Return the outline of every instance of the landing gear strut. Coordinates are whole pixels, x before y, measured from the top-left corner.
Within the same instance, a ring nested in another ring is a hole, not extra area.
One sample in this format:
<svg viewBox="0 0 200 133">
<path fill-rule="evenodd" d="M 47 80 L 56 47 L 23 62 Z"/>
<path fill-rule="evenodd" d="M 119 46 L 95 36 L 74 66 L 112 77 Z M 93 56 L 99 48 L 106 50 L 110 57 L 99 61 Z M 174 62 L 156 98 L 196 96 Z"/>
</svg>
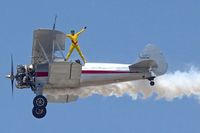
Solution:
<svg viewBox="0 0 200 133">
<path fill-rule="evenodd" d="M 34 106 L 32 110 L 32 113 L 34 117 L 39 119 L 44 117 L 45 116 L 47 112 L 46 107 L 48 102 L 47 101 L 47 100 L 44 96 L 40 95 L 36 96 L 33 100 L 33 104 Z"/>
</svg>

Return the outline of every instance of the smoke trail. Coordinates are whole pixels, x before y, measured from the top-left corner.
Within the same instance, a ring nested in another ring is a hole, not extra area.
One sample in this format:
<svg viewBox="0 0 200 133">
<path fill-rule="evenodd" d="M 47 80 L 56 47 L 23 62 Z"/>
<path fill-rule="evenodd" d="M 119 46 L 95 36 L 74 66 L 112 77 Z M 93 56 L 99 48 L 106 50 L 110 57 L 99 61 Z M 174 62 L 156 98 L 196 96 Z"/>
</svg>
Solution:
<svg viewBox="0 0 200 133">
<path fill-rule="evenodd" d="M 113 84 L 100 86 L 84 87 L 79 89 L 73 90 L 75 89 L 66 89 L 63 93 L 63 91 L 59 92 L 57 89 L 56 92 L 59 95 L 77 95 L 81 98 L 84 98 L 92 95 L 95 94 L 106 96 L 112 96 L 121 97 L 125 95 L 127 95 L 131 96 L 133 100 L 140 99 L 145 99 L 154 95 L 155 95 L 157 100 L 163 98 L 167 100 L 172 100 L 176 98 L 181 98 L 185 96 L 187 97 L 194 96 L 198 98 L 200 98 L 200 71 L 196 68 L 191 66 L 190 70 L 186 71 L 176 71 L 172 73 L 168 73 L 155 79 L 155 86 L 150 86 L 148 80 L 143 80 L 127 82 Z M 54 93 L 55 95 L 55 91 L 51 93 L 53 94 Z"/>
<path fill-rule="evenodd" d="M 181 98 L 184 96 L 188 97 L 193 96 L 200 98 L 200 72 L 197 68 L 193 67 L 191 67 L 189 71 L 185 71 L 185 72 L 178 71 L 164 75 L 157 79 L 157 81 L 156 81 L 158 85 L 155 87 L 154 92 L 157 94 L 158 98 L 164 98 L 170 100 L 171 100 L 175 98 Z"/>
<path fill-rule="evenodd" d="M 79 90 L 83 93 L 78 92 L 80 97 L 85 97 L 89 96 L 93 94 L 97 94 L 105 96 L 113 96 L 120 97 L 124 95 L 128 95 L 132 97 L 134 99 L 140 98 L 145 99 L 155 94 L 157 99 L 163 98 L 167 100 L 172 100 L 175 98 L 181 98 L 184 96 L 189 97 L 191 96 L 200 97 L 200 72 L 197 68 L 193 67 L 191 67 L 189 71 L 174 71 L 176 72 L 166 74 L 162 76 L 156 78 L 155 83 L 156 83 L 154 87 L 149 86 L 149 81 L 145 80 L 127 82 L 108 85 L 95 87 L 91 87 L 81 88 L 81 90 Z"/>
</svg>

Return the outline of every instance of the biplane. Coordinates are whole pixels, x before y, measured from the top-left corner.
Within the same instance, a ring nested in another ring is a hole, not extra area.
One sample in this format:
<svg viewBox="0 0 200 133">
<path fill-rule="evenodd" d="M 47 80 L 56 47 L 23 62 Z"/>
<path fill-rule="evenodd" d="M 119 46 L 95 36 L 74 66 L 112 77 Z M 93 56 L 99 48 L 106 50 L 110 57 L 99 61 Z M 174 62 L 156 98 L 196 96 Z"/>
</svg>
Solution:
<svg viewBox="0 0 200 133">
<path fill-rule="evenodd" d="M 78 96 L 64 93 L 64 92 L 55 97 L 53 93 L 49 94 L 45 94 L 45 91 L 52 90 L 56 91 L 69 89 L 73 91 L 73 89 L 78 89 L 82 87 L 104 85 L 114 83 L 137 80 L 149 80 L 151 86 L 155 85 L 154 80 L 157 76 L 163 75 L 167 70 L 167 64 L 165 60 L 164 56 L 159 49 L 155 46 L 150 44 L 145 47 L 143 51 L 139 54 L 138 58 L 135 63 L 131 64 L 102 63 L 89 63 L 81 64 L 80 60 L 70 61 L 66 61 L 63 53 L 65 50 L 65 44 L 66 38 L 64 33 L 60 31 L 53 29 L 38 29 L 34 31 L 33 36 L 32 55 L 31 64 L 23 65 L 17 65 L 16 73 L 14 73 L 13 57 L 11 55 L 11 73 L 7 76 L 11 81 L 12 92 L 13 94 L 14 83 L 14 79 L 16 88 L 21 89 L 30 88 L 36 95 L 33 101 L 33 106 L 32 113 L 34 117 L 38 118 L 42 118 L 46 115 L 47 111 L 46 109 L 47 103 L 66 102 L 66 103 L 78 100 Z"/>
</svg>

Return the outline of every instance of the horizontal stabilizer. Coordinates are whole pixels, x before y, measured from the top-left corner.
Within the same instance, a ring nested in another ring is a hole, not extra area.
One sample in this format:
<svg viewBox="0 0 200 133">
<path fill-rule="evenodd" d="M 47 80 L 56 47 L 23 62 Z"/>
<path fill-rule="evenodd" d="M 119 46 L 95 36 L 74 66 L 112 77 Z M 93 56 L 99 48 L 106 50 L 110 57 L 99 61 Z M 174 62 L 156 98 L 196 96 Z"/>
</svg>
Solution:
<svg viewBox="0 0 200 133">
<path fill-rule="evenodd" d="M 130 71 L 133 72 L 145 72 L 149 71 L 149 69 L 157 68 L 159 66 L 157 64 L 154 60 L 148 59 L 144 60 L 142 60 L 135 64 L 129 66 Z"/>
</svg>

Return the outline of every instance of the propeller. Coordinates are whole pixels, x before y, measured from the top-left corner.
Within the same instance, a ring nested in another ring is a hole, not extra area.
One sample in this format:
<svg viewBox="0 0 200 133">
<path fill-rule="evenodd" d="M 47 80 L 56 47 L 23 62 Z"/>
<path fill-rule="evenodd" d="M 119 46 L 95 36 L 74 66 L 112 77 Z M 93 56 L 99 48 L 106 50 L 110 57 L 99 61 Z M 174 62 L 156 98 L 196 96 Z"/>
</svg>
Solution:
<svg viewBox="0 0 200 133">
<path fill-rule="evenodd" d="M 6 78 L 9 78 L 11 81 L 12 97 L 13 96 L 13 92 L 14 86 L 13 88 L 14 84 L 14 81 L 15 77 L 14 72 L 13 68 L 14 70 L 13 65 L 13 56 L 11 54 L 11 73 L 8 75 L 6 75 Z"/>
</svg>

